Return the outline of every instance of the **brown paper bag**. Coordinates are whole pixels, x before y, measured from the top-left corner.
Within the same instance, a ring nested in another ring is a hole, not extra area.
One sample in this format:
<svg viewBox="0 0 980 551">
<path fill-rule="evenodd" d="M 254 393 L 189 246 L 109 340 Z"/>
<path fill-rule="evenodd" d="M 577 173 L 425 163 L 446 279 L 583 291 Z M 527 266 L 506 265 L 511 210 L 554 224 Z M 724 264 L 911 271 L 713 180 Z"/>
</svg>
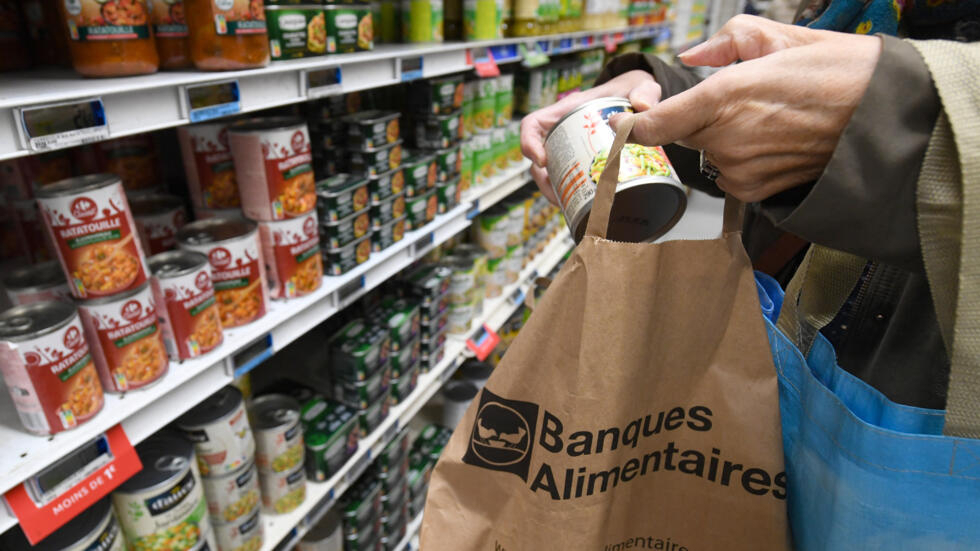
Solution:
<svg viewBox="0 0 980 551">
<path fill-rule="evenodd" d="M 586 235 L 565 264 L 456 430 L 433 472 L 425 507 L 421 537 L 422 551 L 596 550 L 650 549 L 676 551 L 733 550 L 778 550 L 787 548 L 786 496 L 776 378 L 750 264 L 739 237 L 741 206 L 730 198 L 725 207 L 724 237 L 714 240 L 639 244 L 604 240 L 626 127 L 618 134 L 600 181 Z"/>
</svg>

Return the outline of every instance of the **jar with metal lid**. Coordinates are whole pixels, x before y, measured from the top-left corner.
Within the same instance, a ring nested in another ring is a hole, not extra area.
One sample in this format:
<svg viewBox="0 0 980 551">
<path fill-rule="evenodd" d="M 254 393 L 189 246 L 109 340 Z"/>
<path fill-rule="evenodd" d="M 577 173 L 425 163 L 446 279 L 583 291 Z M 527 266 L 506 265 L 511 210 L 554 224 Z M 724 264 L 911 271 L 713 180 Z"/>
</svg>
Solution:
<svg viewBox="0 0 980 551">
<path fill-rule="evenodd" d="M 64 275 L 57 261 L 49 261 L 43 263 L 11 269 L 5 273 L 2 280 L 3 286 L 11 303 L 15 305 L 23 305 L 43 301 L 70 300 L 71 294 Z"/>
<path fill-rule="evenodd" d="M 150 27 L 151 21 L 150 6 L 148 0 L 65 0 L 58 2 L 64 28 L 68 35 L 70 52 L 75 70 L 84 76 L 93 77 L 112 77 L 152 73 L 158 70 L 159 58 Z"/>
<path fill-rule="evenodd" d="M 0 369 L 14 405 L 25 428 L 35 434 L 49 435 L 72 428 L 94 417 L 104 405 L 103 390 L 75 307 L 67 302 L 37 302 L 23 306 L 16 306 L 0 313 Z"/>
<path fill-rule="evenodd" d="M 184 0 L 185 12 L 190 36 L 191 56 L 196 68 L 207 71 L 216 71 L 254 68 L 266 66 L 270 59 L 269 45 L 266 28 L 265 11 L 262 2 L 251 0 Z"/>
<path fill-rule="evenodd" d="M 153 29 L 157 51 L 160 59 L 160 67 L 164 69 L 179 69 L 191 67 L 192 63 L 190 56 L 189 33 L 186 21 L 183 0 L 157 0 L 151 3 Z"/>
</svg>

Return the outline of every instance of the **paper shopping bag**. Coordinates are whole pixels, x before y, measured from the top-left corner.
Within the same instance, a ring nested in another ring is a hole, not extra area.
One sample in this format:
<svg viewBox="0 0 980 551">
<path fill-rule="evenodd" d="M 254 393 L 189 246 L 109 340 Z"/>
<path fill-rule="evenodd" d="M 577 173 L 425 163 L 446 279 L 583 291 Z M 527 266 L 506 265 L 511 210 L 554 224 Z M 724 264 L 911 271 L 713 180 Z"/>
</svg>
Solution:
<svg viewBox="0 0 980 551">
<path fill-rule="evenodd" d="M 433 473 L 425 506 L 421 537 L 422 551 L 586 549 L 600 551 L 647 549 L 678 551 L 731 550 L 778 550 L 787 548 L 786 482 L 780 436 L 777 382 L 752 272 L 738 232 L 741 207 L 731 199 L 726 204 L 724 234 L 720 239 L 652 244 L 614 242 L 604 239 L 618 173 L 620 151 L 630 128 L 620 128 L 598 187 L 586 235 L 567 261 L 452 436 Z"/>
</svg>

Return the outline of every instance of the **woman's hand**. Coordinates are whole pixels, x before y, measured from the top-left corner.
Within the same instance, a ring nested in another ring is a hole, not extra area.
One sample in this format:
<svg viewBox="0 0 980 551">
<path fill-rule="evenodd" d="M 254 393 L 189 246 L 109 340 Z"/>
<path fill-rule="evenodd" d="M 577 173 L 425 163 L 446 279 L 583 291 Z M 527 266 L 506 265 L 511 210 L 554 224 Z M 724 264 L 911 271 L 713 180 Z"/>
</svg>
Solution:
<svg viewBox="0 0 980 551">
<path fill-rule="evenodd" d="M 881 51 L 880 38 L 812 30 L 749 16 L 736 16 L 708 41 L 680 56 L 687 65 L 723 66 L 743 59 L 743 63 L 726 67 L 689 90 L 665 100 L 640 114 L 632 132 L 632 141 L 648 145 L 678 144 L 705 151 L 706 158 L 721 171 L 716 183 L 723 190 L 746 202 L 760 201 L 782 191 L 817 179 L 827 165 L 842 133 L 867 88 Z M 610 119 L 614 128 L 622 114 Z"/>
<path fill-rule="evenodd" d="M 614 96 L 627 97 L 632 103 L 636 111 L 643 111 L 655 105 L 660 99 L 661 89 L 650 74 L 644 71 L 634 70 L 623 74 L 597 87 L 567 96 L 557 103 L 534 112 L 524 117 L 521 124 L 521 142 L 523 154 L 532 161 L 531 174 L 544 195 L 553 203 L 557 203 L 553 190 L 548 180 L 546 169 L 546 157 L 544 142 L 547 135 L 560 118 L 580 105 L 592 99 Z"/>
</svg>

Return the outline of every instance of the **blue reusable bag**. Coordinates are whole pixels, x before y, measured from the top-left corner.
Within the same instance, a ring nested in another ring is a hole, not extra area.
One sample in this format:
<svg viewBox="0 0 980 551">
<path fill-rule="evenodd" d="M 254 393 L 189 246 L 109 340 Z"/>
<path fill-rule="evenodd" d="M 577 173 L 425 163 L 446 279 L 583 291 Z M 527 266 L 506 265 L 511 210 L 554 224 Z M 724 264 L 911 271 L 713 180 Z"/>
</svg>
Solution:
<svg viewBox="0 0 980 551">
<path fill-rule="evenodd" d="M 834 347 L 819 333 L 807 358 L 775 325 L 784 296 L 776 280 L 757 272 L 756 279 L 778 377 L 785 463 L 789 481 L 788 508 L 794 545 L 799 551 L 826 550 L 895 550 L 980 551 L 980 440 L 943 436 L 944 411 L 898 405 L 837 365 Z"/>
</svg>

